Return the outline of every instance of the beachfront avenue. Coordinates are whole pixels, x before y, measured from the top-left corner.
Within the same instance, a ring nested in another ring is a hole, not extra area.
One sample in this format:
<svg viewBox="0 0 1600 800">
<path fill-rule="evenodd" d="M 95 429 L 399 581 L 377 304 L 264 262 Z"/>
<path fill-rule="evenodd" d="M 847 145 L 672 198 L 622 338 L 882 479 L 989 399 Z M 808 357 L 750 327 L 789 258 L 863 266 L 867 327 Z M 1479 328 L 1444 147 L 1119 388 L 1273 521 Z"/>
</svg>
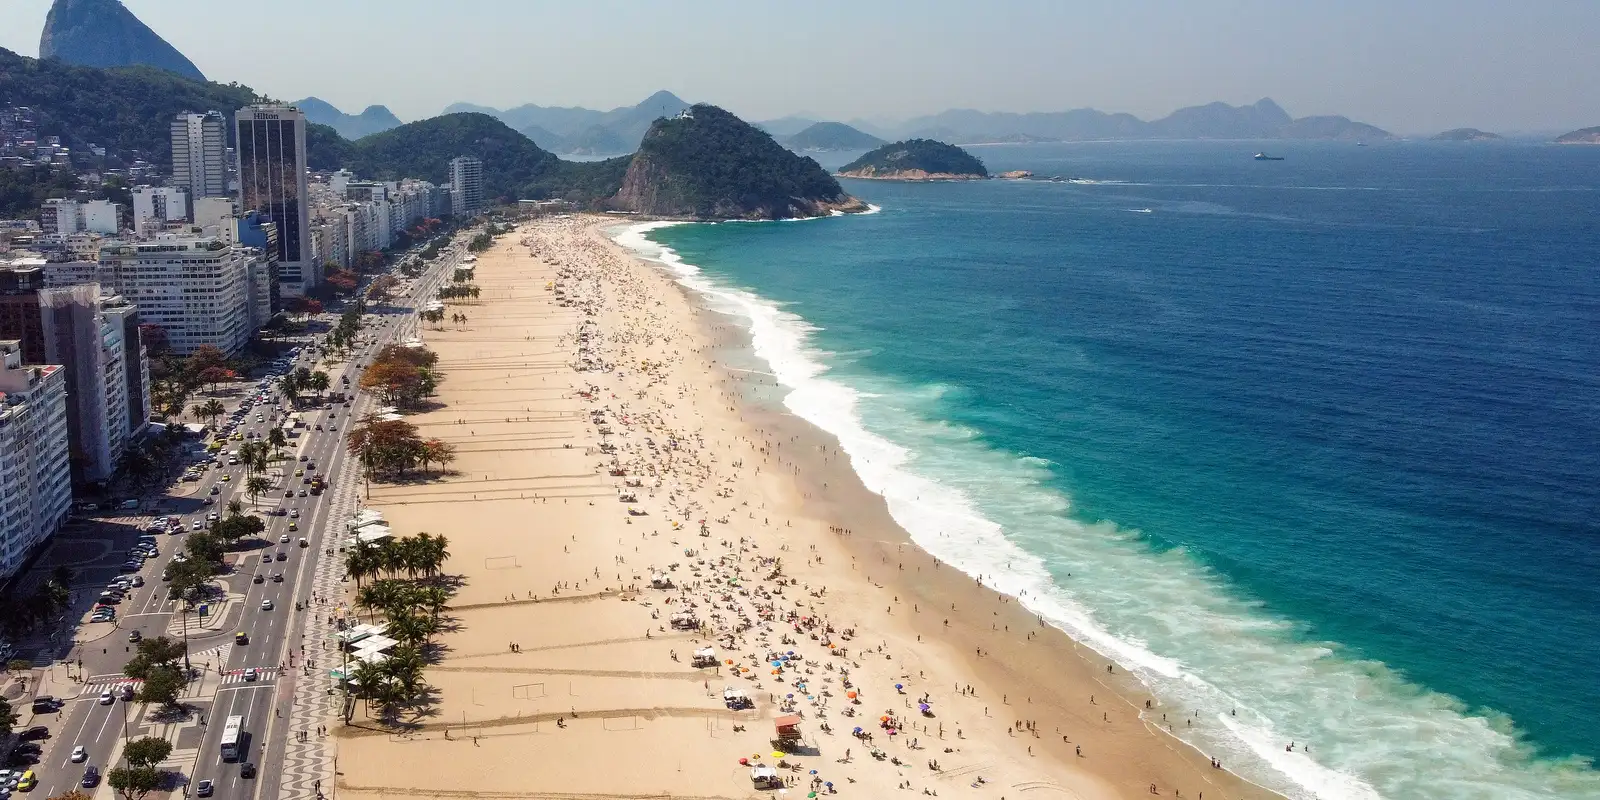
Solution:
<svg viewBox="0 0 1600 800">
<path fill-rule="evenodd" d="M 47 798 L 72 790 L 111 792 L 103 777 L 98 787 L 83 788 L 85 769 L 92 765 L 102 777 L 123 764 L 124 743 L 150 735 L 168 739 L 173 750 L 159 766 L 177 777 L 176 792 L 192 796 L 203 779 L 216 799 L 275 798 L 316 759 L 283 759 L 293 717 L 331 719 L 328 664 L 307 665 L 300 650 L 312 607 L 312 576 L 324 560 L 336 571 L 343 524 L 355 503 L 359 466 L 351 463 L 345 436 L 350 422 L 372 409 L 367 393 L 357 393 L 348 407 L 338 403 L 303 407 L 304 432 L 288 443 L 283 461 L 273 464 L 275 489 L 254 498 L 248 496 L 244 464 L 205 470 L 199 481 L 174 483 L 161 498 L 148 498 L 146 505 L 160 513 L 121 512 L 126 516 L 79 522 L 64 536 L 103 556 L 87 564 L 74 563 L 79 594 L 117 574 L 116 559 L 156 520 L 171 514 L 182 518 L 182 533 L 155 536 L 158 553 L 136 573 L 144 582 L 122 598 L 115 623 L 83 623 L 68 633 L 76 642 L 67 658 L 44 670 L 31 694 L 53 696 L 64 702 L 56 712 L 32 714 L 26 699 L 12 702 L 19 715 L 17 729 L 44 724 L 51 732 L 33 769 L 39 783 L 30 793 Z M 258 541 L 227 554 L 230 566 L 212 580 L 226 595 L 183 617 L 162 578 L 192 531 L 191 522 L 214 512 L 224 515 L 235 500 L 266 523 Z M 383 346 L 416 334 L 415 310 L 461 262 L 465 239 L 444 251 L 414 283 L 411 293 L 369 310 L 362 328 L 365 340 L 340 362 L 321 361 L 336 388 L 348 377 L 352 389 L 359 383 L 360 366 Z M 178 695 L 188 714 L 163 716 L 159 705 L 123 699 L 139 687 L 122 672 L 142 641 L 161 636 L 188 642 L 187 657 L 192 677 Z M 222 741 L 228 719 L 241 718 L 237 758 L 224 761 Z M 297 683 L 315 683 L 322 708 L 295 708 Z M 275 421 L 249 413 L 242 416 L 239 431 L 264 437 Z M 312 463 L 330 482 L 326 492 L 300 494 Z M 320 779 L 311 777 L 292 796 L 314 797 Z M 305 351 L 293 366 L 314 365 L 318 360 Z M 284 516 L 263 513 L 282 507 Z M 73 545 L 62 553 L 85 551 Z"/>
</svg>

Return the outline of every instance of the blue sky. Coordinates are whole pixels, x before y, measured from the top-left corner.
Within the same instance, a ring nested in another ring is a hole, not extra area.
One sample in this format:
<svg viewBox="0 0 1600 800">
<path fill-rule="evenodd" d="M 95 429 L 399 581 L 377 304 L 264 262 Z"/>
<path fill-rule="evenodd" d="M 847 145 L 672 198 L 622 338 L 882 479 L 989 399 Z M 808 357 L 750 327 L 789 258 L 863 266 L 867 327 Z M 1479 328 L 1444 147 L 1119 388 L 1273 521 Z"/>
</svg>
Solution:
<svg viewBox="0 0 1600 800">
<path fill-rule="evenodd" d="M 632 103 L 663 87 L 688 100 L 714 102 L 754 121 L 801 111 L 825 119 L 898 119 L 955 107 L 1016 111 L 1093 107 L 1154 118 L 1179 107 L 1217 100 L 1243 104 L 1270 95 L 1295 116 L 1338 113 L 1407 134 L 1467 125 L 1502 131 L 1553 131 L 1600 124 L 1600 0 L 1538 0 L 1518 3 L 1471 0 L 1205 1 L 921 0 L 917 2 L 712 0 L 546 2 L 539 0 L 280 0 L 251 4 L 198 0 L 125 0 L 125 5 L 192 59 L 213 81 L 240 81 L 281 100 L 316 95 L 350 112 L 380 102 L 407 120 L 430 116 L 456 100 L 504 107 L 527 102 L 607 108 Z M 33 56 L 50 0 L 3 0 L 0 46 Z"/>
</svg>

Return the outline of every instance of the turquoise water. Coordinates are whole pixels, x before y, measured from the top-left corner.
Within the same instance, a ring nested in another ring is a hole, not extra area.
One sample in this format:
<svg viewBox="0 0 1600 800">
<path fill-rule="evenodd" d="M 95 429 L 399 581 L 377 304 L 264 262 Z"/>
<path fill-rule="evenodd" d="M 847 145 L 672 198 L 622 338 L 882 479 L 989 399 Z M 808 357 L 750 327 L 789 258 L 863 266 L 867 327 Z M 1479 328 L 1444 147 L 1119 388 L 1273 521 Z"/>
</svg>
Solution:
<svg viewBox="0 0 1600 800">
<path fill-rule="evenodd" d="M 1177 733 L 1252 778 L 1299 798 L 1600 798 L 1600 776 L 1586 760 L 1600 753 L 1600 522 L 1600 232 L 1600 147 L 1276 144 L 1286 162 L 1251 162 L 1251 143 L 1105 144 L 978 148 L 991 169 L 1029 169 L 1071 181 L 917 185 L 849 182 L 845 188 L 882 208 L 874 215 L 793 223 L 641 226 L 620 237 L 751 327 L 755 350 L 784 384 L 789 409 L 838 436 L 859 473 L 924 548 L 1024 600 L 1046 618 L 1140 675 L 1173 709 L 1200 713 L 1198 726 Z"/>
</svg>

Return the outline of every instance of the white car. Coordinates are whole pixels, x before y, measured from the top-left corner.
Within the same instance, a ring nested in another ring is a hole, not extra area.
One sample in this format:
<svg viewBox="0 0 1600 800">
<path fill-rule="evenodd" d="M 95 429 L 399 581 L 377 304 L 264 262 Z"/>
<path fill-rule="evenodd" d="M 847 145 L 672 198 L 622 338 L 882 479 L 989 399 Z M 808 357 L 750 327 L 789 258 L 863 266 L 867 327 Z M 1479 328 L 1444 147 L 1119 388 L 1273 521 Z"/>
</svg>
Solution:
<svg viewBox="0 0 1600 800">
<path fill-rule="evenodd" d="M 81 763 L 87 760 L 88 754 L 85 746 L 79 745 L 72 750 L 70 758 L 71 762 L 76 763 Z"/>
<path fill-rule="evenodd" d="M 279 543 L 288 543 L 291 541 L 291 537 L 287 533 L 280 536 Z M 291 512 L 291 517 L 298 517 L 297 512 Z"/>
<path fill-rule="evenodd" d="M 261 611 L 271 611 L 274 607 L 273 601 L 269 599 L 263 599 L 260 605 Z"/>
<path fill-rule="evenodd" d="M 98 703 L 101 705 L 110 705 L 114 703 L 114 697 L 111 691 L 107 690 L 99 694 Z"/>
<path fill-rule="evenodd" d="M 202 521 L 196 518 L 191 525 L 191 529 L 195 531 L 199 531 L 204 529 L 204 525 Z"/>
<path fill-rule="evenodd" d="M 259 676 L 259 673 L 257 669 L 252 667 L 244 670 L 242 674 L 243 679 L 247 682 L 253 682 L 257 680 Z"/>
</svg>

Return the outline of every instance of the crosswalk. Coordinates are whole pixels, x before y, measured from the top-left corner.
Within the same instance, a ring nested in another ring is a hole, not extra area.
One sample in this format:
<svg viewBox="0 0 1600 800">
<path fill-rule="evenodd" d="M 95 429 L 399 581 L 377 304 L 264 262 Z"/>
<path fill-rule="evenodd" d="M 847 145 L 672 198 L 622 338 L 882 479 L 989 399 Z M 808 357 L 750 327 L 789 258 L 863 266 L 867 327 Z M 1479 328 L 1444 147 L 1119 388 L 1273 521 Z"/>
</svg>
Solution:
<svg viewBox="0 0 1600 800">
<path fill-rule="evenodd" d="M 274 667 L 269 668 L 255 668 L 257 677 L 255 681 L 248 681 L 245 675 L 246 669 L 232 670 L 225 673 L 221 682 L 223 685 L 240 684 L 252 682 L 263 682 L 270 681 L 277 676 L 279 670 Z"/>
<path fill-rule="evenodd" d="M 104 692 L 109 691 L 115 696 L 126 687 L 132 687 L 135 692 L 142 684 L 143 680 L 130 678 L 117 674 L 111 674 L 92 677 L 83 684 L 78 696 L 97 696 Z"/>
</svg>

